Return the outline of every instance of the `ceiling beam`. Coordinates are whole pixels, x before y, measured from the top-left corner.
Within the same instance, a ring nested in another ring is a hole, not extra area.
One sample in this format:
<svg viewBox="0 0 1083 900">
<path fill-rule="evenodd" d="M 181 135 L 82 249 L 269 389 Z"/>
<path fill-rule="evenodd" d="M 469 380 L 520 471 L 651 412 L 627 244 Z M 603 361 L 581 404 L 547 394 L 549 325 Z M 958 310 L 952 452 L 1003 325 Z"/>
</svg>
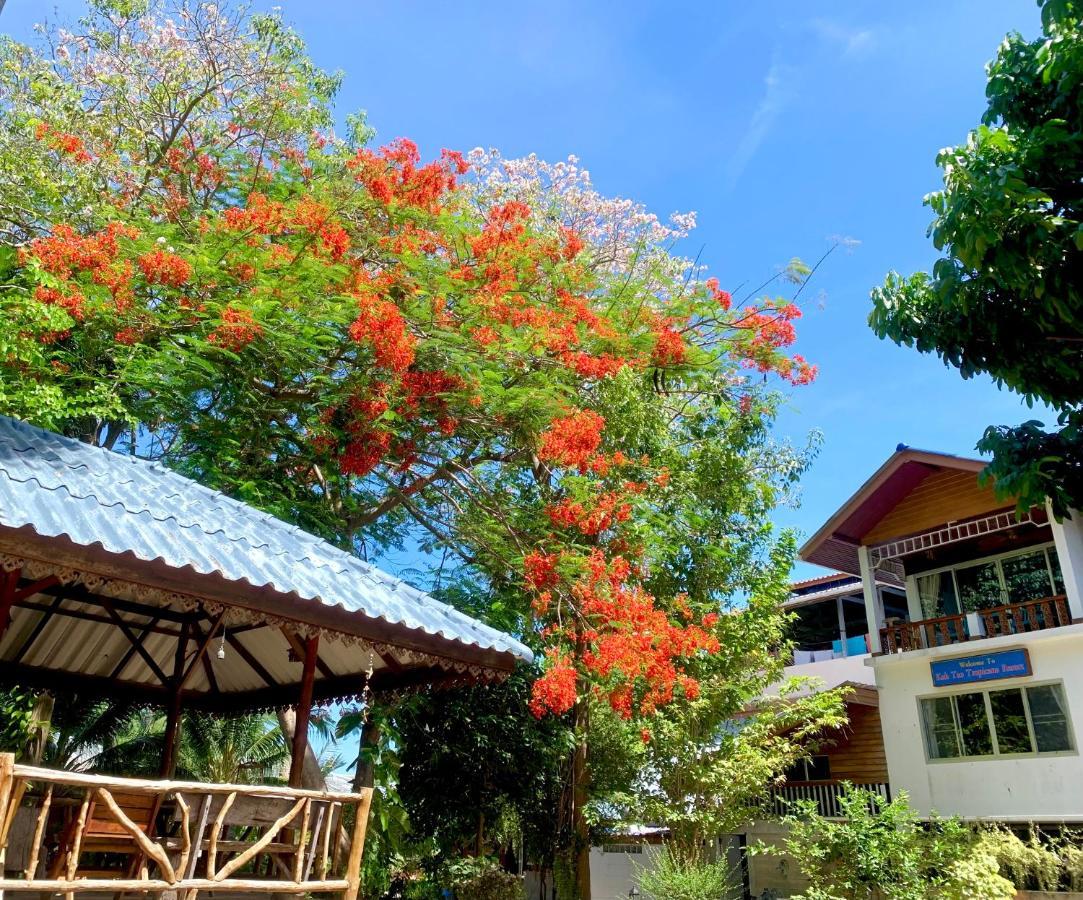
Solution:
<svg viewBox="0 0 1083 900">
<path fill-rule="evenodd" d="M 134 634 L 129 627 L 127 622 L 119 615 L 106 598 L 102 598 L 104 607 L 109 616 L 133 646 L 161 684 L 165 687 L 170 681 L 157 662 L 146 649 L 141 638 Z"/>
<path fill-rule="evenodd" d="M 48 609 L 44 610 L 31 632 L 12 657 L 13 662 L 20 662 L 36 641 L 46 626 L 52 619 L 63 602 L 63 596 L 57 596 Z"/>
<path fill-rule="evenodd" d="M 227 631 L 225 636 L 227 642 L 264 683 L 268 687 L 279 687 L 278 683 L 268 671 L 240 640 L 235 632 Z"/>
</svg>

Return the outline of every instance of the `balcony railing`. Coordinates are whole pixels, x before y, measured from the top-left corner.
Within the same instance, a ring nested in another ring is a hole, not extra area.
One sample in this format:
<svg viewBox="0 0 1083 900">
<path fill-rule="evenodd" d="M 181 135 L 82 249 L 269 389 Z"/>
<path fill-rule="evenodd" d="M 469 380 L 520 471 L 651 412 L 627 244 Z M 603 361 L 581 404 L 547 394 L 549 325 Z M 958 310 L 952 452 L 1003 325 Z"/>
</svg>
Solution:
<svg viewBox="0 0 1083 900">
<path fill-rule="evenodd" d="M 1057 596 L 1044 598 L 983 609 L 971 614 L 958 614 L 916 621 L 890 623 L 881 629 L 881 645 L 884 653 L 893 653 L 955 644 L 981 638 L 1014 635 L 1065 626 L 1072 623 L 1066 596 Z"/>
<path fill-rule="evenodd" d="M 72 895 L 90 891 L 114 894 L 167 892 L 178 898 L 194 897 L 198 892 L 264 894 L 338 893 L 346 900 L 356 898 L 371 792 L 338 793 L 269 786 L 207 784 L 195 782 L 145 780 L 64 772 L 14 764 L 11 754 L 0 754 L 0 891 Z M 352 823 L 352 838 L 342 829 Z"/>
<path fill-rule="evenodd" d="M 820 816 L 828 818 L 843 818 L 843 811 L 839 801 L 844 791 L 844 783 L 832 781 L 830 782 L 792 782 L 772 789 L 768 802 L 769 809 L 776 815 L 781 816 L 794 811 L 793 805 L 802 801 L 813 801 Z M 887 801 L 891 800 L 890 789 L 887 783 L 852 784 L 852 787 L 867 790 Z"/>
</svg>

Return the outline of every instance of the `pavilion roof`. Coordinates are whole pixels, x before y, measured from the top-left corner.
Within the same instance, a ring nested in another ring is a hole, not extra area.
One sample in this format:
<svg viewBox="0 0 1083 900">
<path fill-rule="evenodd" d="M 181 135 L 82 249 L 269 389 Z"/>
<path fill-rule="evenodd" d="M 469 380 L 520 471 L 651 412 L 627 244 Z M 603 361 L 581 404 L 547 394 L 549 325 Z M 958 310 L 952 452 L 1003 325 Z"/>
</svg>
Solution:
<svg viewBox="0 0 1083 900">
<path fill-rule="evenodd" d="M 519 641 L 477 621 L 349 553 L 280 520 L 201 485 L 157 463 L 96 447 L 0 416 L 0 561 L 9 571 L 24 561 L 43 575 L 51 563 L 61 563 L 94 591 L 124 599 L 124 585 L 142 586 L 142 597 L 178 615 L 192 608 L 193 597 L 203 609 L 232 609 L 225 622 L 270 623 L 276 632 L 286 623 L 301 633 L 319 631 L 387 650 L 376 663 L 397 670 L 409 667 L 411 655 L 464 668 L 510 670 L 516 659 L 532 660 L 531 651 Z M 343 676 L 366 667 L 344 651 L 326 678 Z M 219 689 L 241 691 L 255 687 L 250 678 L 241 677 Z M 256 635 L 248 635 L 248 650 L 260 657 Z M 133 629 L 148 623 L 137 617 L 127 623 Z M 172 651 L 163 645 L 162 668 Z M 0 642 L 0 663 L 8 652 Z"/>
</svg>

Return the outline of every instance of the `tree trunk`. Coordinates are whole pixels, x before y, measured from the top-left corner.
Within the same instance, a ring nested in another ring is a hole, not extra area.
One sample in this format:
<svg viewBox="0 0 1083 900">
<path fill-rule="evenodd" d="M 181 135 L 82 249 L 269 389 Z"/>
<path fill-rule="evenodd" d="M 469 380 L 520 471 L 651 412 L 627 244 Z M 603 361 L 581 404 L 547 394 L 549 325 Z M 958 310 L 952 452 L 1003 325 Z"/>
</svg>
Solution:
<svg viewBox="0 0 1083 900">
<path fill-rule="evenodd" d="M 589 724 L 588 690 L 586 685 L 581 685 L 574 711 L 576 745 L 573 758 L 572 773 L 575 879 L 578 900 L 591 900 L 590 849 L 589 827 L 585 811 L 589 796 L 588 746 Z"/>
<path fill-rule="evenodd" d="M 375 722 L 370 720 L 363 726 L 359 750 L 359 759 L 355 771 L 352 788 L 355 793 L 366 787 L 370 788 L 374 786 L 375 768 L 374 763 L 375 749 L 379 744 L 381 733 L 380 726 Z"/>
<path fill-rule="evenodd" d="M 302 769 L 300 787 L 311 790 L 326 790 L 326 785 L 323 773 L 312 747 L 308 745 L 305 752 Z M 292 707 L 278 711 L 278 719 L 280 727 L 290 747 L 293 745 L 296 723 L 296 715 Z"/>
<path fill-rule="evenodd" d="M 25 761 L 31 765 L 40 765 L 47 748 L 54 706 L 54 699 L 50 694 L 43 693 L 38 696 L 32 712 L 32 727 L 30 739 L 25 750 Z"/>
</svg>

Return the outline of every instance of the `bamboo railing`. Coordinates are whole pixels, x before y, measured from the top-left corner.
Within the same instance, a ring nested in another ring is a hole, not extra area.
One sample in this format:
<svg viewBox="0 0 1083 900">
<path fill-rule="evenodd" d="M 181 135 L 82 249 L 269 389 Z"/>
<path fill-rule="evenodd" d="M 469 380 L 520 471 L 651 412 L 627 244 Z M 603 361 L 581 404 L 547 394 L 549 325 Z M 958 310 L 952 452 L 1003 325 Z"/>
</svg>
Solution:
<svg viewBox="0 0 1083 900">
<path fill-rule="evenodd" d="M 77 893 L 96 891 L 161 893 L 183 900 L 195 900 L 199 892 L 276 894 L 340 893 L 344 900 L 357 900 L 371 789 L 355 794 L 279 787 L 133 779 L 65 772 L 15 764 L 13 755 L 0 753 L 0 898 L 7 892 L 61 893 L 70 898 Z M 19 877 L 6 877 L 15 860 L 5 859 L 20 810 L 30 838 Z M 104 853 L 128 858 L 128 868 L 106 873 L 94 868 L 94 859 Z M 337 839 L 347 811 L 353 811 L 352 837 L 347 844 Z"/>
</svg>

